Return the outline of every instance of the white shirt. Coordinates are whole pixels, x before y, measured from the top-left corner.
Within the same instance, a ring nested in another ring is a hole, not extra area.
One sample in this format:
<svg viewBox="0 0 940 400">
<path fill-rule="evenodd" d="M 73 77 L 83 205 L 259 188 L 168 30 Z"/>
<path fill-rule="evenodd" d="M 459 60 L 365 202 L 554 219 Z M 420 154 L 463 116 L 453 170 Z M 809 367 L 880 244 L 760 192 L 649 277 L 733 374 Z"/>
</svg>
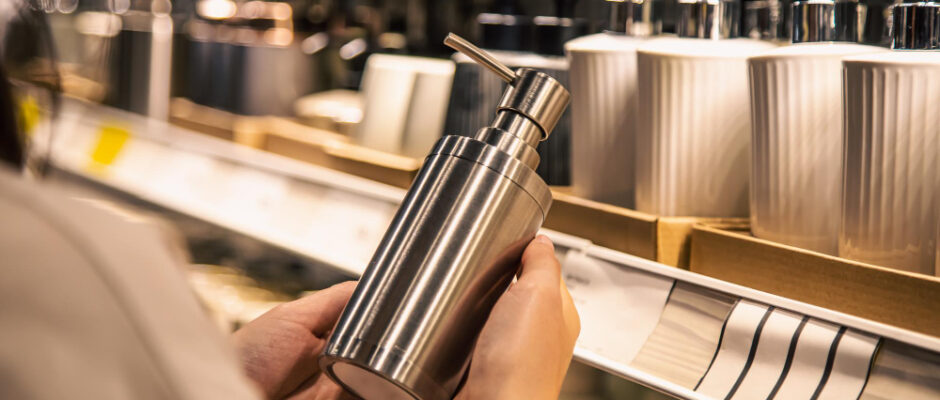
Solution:
<svg viewBox="0 0 940 400">
<path fill-rule="evenodd" d="M 0 399 L 259 399 L 258 391 L 244 375 L 224 336 L 211 324 L 186 283 L 180 257 L 172 251 L 164 231 L 143 220 L 130 218 L 64 195 L 53 188 L 26 181 L 8 171 L 0 169 Z"/>
</svg>

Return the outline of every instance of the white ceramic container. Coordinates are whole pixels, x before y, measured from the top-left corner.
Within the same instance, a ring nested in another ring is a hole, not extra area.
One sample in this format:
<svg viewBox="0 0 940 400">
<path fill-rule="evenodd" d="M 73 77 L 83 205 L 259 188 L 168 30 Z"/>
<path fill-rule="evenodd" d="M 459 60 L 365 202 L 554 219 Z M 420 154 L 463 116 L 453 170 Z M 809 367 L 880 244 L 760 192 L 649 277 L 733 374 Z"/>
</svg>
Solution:
<svg viewBox="0 0 940 400">
<path fill-rule="evenodd" d="M 844 42 L 812 42 L 777 48 L 748 58 L 750 89 L 752 134 L 750 192 L 750 219 L 752 233 L 757 237 L 833 255 L 837 254 L 841 210 L 842 128 L 842 59 L 846 56 L 885 51 L 881 48 Z"/>
<path fill-rule="evenodd" d="M 570 90 L 572 94 L 571 179 L 573 193 L 586 198 L 630 208 L 634 208 L 635 154 L 635 126 L 637 114 L 637 72 L 636 49 L 648 39 L 611 33 L 601 33 L 569 41 L 565 47 L 569 62 Z"/>
<path fill-rule="evenodd" d="M 640 211 L 669 216 L 730 217 L 744 217 L 748 215 L 748 182 L 750 138 L 748 87 L 746 58 L 774 47 L 772 43 L 747 39 L 722 39 L 664 38 L 652 40 L 638 49 L 638 95 L 641 100 L 638 106 L 636 141 L 636 207 Z"/>
<path fill-rule="evenodd" d="M 916 273 L 935 274 L 938 210 L 940 202 L 940 51 L 892 51 L 884 53 L 851 57 L 844 60 L 845 109 L 843 199 L 842 222 L 839 243 L 839 256 Z"/>
<path fill-rule="evenodd" d="M 357 128 L 356 137 L 361 144 L 380 150 L 421 158 L 427 155 L 433 145 L 440 137 L 443 129 L 455 68 L 453 61 L 409 56 L 376 54 L 369 57 L 363 76 L 362 91 L 364 100 L 362 121 Z"/>
</svg>

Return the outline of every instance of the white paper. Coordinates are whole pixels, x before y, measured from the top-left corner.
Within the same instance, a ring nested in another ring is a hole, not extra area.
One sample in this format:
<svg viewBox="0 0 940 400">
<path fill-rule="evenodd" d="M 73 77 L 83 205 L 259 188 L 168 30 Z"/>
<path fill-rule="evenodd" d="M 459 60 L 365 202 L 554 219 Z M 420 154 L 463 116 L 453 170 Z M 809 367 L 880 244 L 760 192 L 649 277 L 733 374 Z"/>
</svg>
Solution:
<svg viewBox="0 0 940 400">
<path fill-rule="evenodd" d="M 877 348 L 878 338 L 850 329 L 843 334 L 839 341 L 830 376 L 817 400 L 853 400 L 858 398 L 867 380 L 872 359 Z"/>
<path fill-rule="evenodd" d="M 807 323 L 800 335 L 794 353 L 790 369 L 775 397 L 777 399 L 810 399 L 815 391 L 824 375 L 829 352 L 835 338 L 839 330 L 838 326 L 811 318 Z"/>
<path fill-rule="evenodd" d="M 678 281 L 671 293 L 656 327 L 630 365 L 635 368 L 667 380 L 688 389 L 694 389 L 707 370 L 718 348 L 722 328 L 737 299 L 733 297 L 701 287 Z"/>
<path fill-rule="evenodd" d="M 740 385 L 734 393 L 733 399 L 737 400 L 758 399 L 767 399 L 783 372 L 786 362 L 789 350 L 795 334 L 802 320 L 802 316 L 785 310 L 775 309 L 765 323 L 758 341 L 757 349 L 752 363 Z"/>
<path fill-rule="evenodd" d="M 708 371 L 696 390 L 696 392 L 712 397 L 722 399 L 726 397 L 744 369 L 756 332 L 761 320 L 768 311 L 769 307 L 741 299 L 735 306 L 726 322 L 724 329 L 720 347 Z"/>
<path fill-rule="evenodd" d="M 563 269 L 564 278 L 581 318 L 581 333 L 578 339 L 578 346 L 605 356 L 614 361 L 626 364 L 633 359 L 657 324 L 673 284 L 672 280 L 591 257 L 580 252 L 572 252 L 567 254 Z"/>
</svg>

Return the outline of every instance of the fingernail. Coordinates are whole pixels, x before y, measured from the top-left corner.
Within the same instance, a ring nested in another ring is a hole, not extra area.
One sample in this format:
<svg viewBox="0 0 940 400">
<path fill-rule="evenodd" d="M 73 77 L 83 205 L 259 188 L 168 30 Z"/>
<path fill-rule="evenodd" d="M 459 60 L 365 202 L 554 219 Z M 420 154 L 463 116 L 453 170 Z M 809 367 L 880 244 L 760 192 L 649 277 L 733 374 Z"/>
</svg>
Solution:
<svg viewBox="0 0 940 400">
<path fill-rule="evenodd" d="M 552 248 L 554 251 L 554 247 L 553 243 L 550 238 L 549 238 L 545 235 L 538 235 L 536 238 L 537 241 L 541 243 L 545 244 Z"/>
</svg>

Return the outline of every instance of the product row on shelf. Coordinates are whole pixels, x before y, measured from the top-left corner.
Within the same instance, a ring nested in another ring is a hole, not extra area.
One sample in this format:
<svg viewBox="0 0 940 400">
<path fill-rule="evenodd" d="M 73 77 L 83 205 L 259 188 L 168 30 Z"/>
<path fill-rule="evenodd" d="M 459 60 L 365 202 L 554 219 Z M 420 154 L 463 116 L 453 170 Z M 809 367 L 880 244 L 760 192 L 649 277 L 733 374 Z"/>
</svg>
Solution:
<svg viewBox="0 0 940 400">
<path fill-rule="evenodd" d="M 677 397 L 691 399 L 777 397 L 784 398 L 869 399 L 892 398 L 926 399 L 940 396 L 940 339 L 927 335 L 736 285 L 600 246 L 593 241 L 555 231 L 542 231 L 554 240 L 563 273 L 582 319 L 582 332 L 574 353 L 577 360 Z M 253 149 L 124 112 L 67 100 L 55 122 L 59 137 L 52 143 L 51 162 L 56 171 L 171 211 L 193 217 L 338 269 L 353 277 L 361 273 L 404 194 L 404 190 Z M 286 298 L 267 294 L 264 298 L 276 302 Z"/>
<path fill-rule="evenodd" d="M 861 37 L 858 15 L 864 11 L 857 2 L 793 2 L 792 45 L 780 46 L 764 41 L 733 39 L 732 18 L 722 13 L 723 1 L 713 5 L 683 3 L 687 16 L 704 15 L 703 20 L 689 19 L 674 39 L 657 39 L 647 34 L 631 34 L 631 28 L 650 24 L 638 3 L 618 3 L 614 7 L 637 7 L 641 10 L 614 13 L 627 16 L 626 34 L 600 34 L 568 42 L 573 97 L 572 180 L 574 193 L 655 214 L 716 217 L 749 216 L 754 236 L 819 252 L 923 274 L 934 275 L 940 196 L 938 121 L 933 109 L 937 105 L 935 76 L 940 70 L 936 21 L 940 4 L 926 3 L 894 5 L 892 50 L 857 43 Z"/>
<path fill-rule="evenodd" d="M 870 45 L 869 8 L 870 4 L 848 1 L 795 1 L 790 4 L 767 2 L 767 18 L 756 18 L 757 4 L 732 0 L 670 3 L 676 34 L 663 34 L 663 1 L 610 1 L 606 31 L 587 36 L 589 23 L 571 17 L 570 2 L 557 5 L 556 16 L 522 18 L 512 8 L 475 17 L 479 43 L 511 68 L 534 68 L 550 74 L 570 89 L 574 98 L 549 140 L 539 144 L 538 174 L 551 186 L 570 186 L 574 195 L 659 216 L 748 217 L 753 236 L 808 250 L 915 273 L 935 275 L 938 269 L 940 224 L 940 142 L 936 109 L 940 63 L 940 5 L 930 2 L 898 3 L 887 10 L 891 49 Z M 505 84 L 459 53 L 448 59 L 372 53 L 353 39 L 336 50 L 363 63 L 360 91 L 316 89 L 309 81 L 329 74 L 330 62 L 312 61 L 303 51 L 316 53 L 330 44 L 316 33 L 300 41 L 291 34 L 297 17 L 287 3 L 204 1 L 196 3 L 194 19 L 187 21 L 182 45 L 172 40 L 171 18 L 155 10 L 130 9 L 116 14 L 85 12 L 82 18 L 55 17 L 57 37 L 69 37 L 70 28 L 80 33 L 62 43 L 78 44 L 79 37 L 112 37 L 119 56 L 135 60 L 128 74 L 115 74 L 112 85 L 123 89 L 105 96 L 111 104 L 163 119 L 169 114 L 169 81 L 180 76 L 163 55 L 173 53 L 185 60 L 186 91 L 176 93 L 196 103 L 241 115 L 295 115 L 313 125 L 348 135 L 355 144 L 420 160 L 442 134 L 472 136 L 488 124 Z M 786 23 L 792 44 L 784 45 L 779 29 L 747 26 Z"/>
</svg>

